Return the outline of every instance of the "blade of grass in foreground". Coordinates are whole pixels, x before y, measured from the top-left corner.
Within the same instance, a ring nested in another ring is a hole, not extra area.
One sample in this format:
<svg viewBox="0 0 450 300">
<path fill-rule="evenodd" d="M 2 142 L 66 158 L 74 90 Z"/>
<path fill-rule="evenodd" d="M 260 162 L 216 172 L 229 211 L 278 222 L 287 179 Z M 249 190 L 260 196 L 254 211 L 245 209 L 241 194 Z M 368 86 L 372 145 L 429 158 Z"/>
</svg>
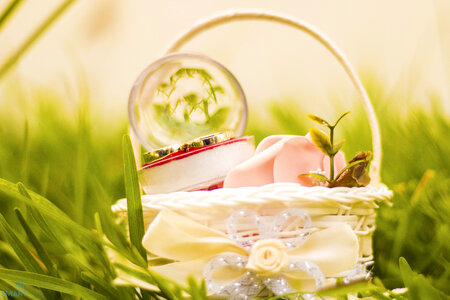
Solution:
<svg viewBox="0 0 450 300">
<path fill-rule="evenodd" d="M 64 248 L 56 237 L 43 217 L 38 210 L 34 207 L 28 204 L 27 208 L 31 214 L 31 215 L 39 226 L 42 231 L 53 241 L 58 244 L 59 247 Z M 20 194 L 30 201 L 32 202 L 33 200 L 27 190 L 23 184 L 19 182 L 18 184 L 17 182 L 17 188 Z"/>
<path fill-rule="evenodd" d="M 165 299 L 183 299 L 182 295 L 183 287 L 174 282 L 167 278 L 157 274 L 149 270 L 139 269 L 134 267 L 130 267 L 119 263 L 114 265 L 120 270 L 132 278 L 136 279 L 143 282 L 147 284 L 154 285 L 160 290 L 161 296 Z M 151 294 L 152 292 L 146 290 L 144 291 Z"/>
<path fill-rule="evenodd" d="M 416 300 L 423 299 L 446 299 L 446 296 L 440 291 L 435 288 L 427 281 L 423 275 L 415 273 L 411 268 L 406 260 L 402 257 L 400 257 L 399 262 L 399 266 L 402 278 L 406 287 L 408 288 L 408 295 L 411 299 Z"/>
<path fill-rule="evenodd" d="M 24 266 L 26 270 L 36 273 L 45 274 L 45 272 L 37 260 L 32 255 L 30 252 L 17 236 L 1 214 L 0 215 L 0 226 L 6 238 Z M 57 297 L 52 291 L 44 290 L 42 291 L 47 299 L 54 299 Z"/>
<path fill-rule="evenodd" d="M 141 200 L 140 188 L 138 179 L 136 163 L 131 143 L 130 137 L 126 134 L 123 139 L 123 149 L 124 171 L 125 184 L 128 210 L 127 212 L 130 237 L 131 242 L 136 248 L 144 259 L 147 260 L 146 251 L 142 245 L 142 241 L 144 234 L 144 229 L 143 212 Z"/>
<path fill-rule="evenodd" d="M 80 241 L 86 245 L 90 249 L 94 249 L 97 245 L 95 238 L 91 232 L 86 228 L 78 224 L 71 219 L 55 205 L 52 202 L 36 193 L 27 190 L 29 197 L 23 195 L 14 184 L 6 180 L 0 178 L 0 191 L 13 198 L 35 208 L 38 211 L 47 217 L 57 222 L 61 226 L 74 233 L 75 233 L 81 237 Z"/>
<path fill-rule="evenodd" d="M 48 271 L 52 276 L 56 276 L 56 269 L 55 269 L 47 252 L 38 239 L 32 230 L 23 216 L 22 211 L 21 213 L 20 209 L 16 208 L 15 211 L 18 218 L 30 241 L 36 250 L 37 254 L 42 261 L 43 263 L 46 267 Z"/>
<path fill-rule="evenodd" d="M 103 279 L 99 277 L 94 274 L 86 272 L 82 272 L 81 274 L 81 278 L 85 281 L 90 283 L 97 290 L 103 294 L 107 295 L 109 299 L 120 299 L 119 293 L 118 290 Z"/>
<path fill-rule="evenodd" d="M 48 274 L 52 276 L 59 277 L 57 270 L 52 263 L 50 258 L 47 252 L 38 239 L 21 213 L 20 209 L 16 208 L 15 211 L 17 216 L 31 243 L 36 250 L 36 254 L 45 266 L 47 269 Z M 59 299 L 60 295 L 53 291 L 43 290 L 44 296 L 48 299 Z"/>
<path fill-rule="evenodd" d="M 107 299 L 106 297 L 100 294 L 86 288 L 80 285 L 61 279 L 45 275 L 34 273 L 0 268 L 0 277 L 4 280 L 14 281 L 21 280 L 25 282 L 26 284 L 42 288 L 56 291 L 67 294 L 73 295 L 79 297 L 83 299 Z"/>
<path fill-rule="evenodd" d="M 39 264 L 33 257 L 24 244 L 20 240 L 9 225 L 1 213 L 0 216 L 0 228 L 4 235 L 6 239 L 9 243 L 17 255 L 24 267 L 29 271 L 40 273 L 44 273 L 43 269 Z"/>
</svg>

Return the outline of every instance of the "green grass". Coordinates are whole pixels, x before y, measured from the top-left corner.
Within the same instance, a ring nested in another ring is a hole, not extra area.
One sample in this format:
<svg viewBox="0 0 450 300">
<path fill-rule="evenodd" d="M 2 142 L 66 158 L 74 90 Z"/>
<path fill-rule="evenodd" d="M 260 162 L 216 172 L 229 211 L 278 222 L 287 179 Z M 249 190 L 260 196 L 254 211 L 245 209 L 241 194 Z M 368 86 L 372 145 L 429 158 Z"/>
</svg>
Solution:
<svg viewBox="0 0 450 300">
<path fill-rule="evenodd" d="M 130 242 L 125 224 L 117 224 L 109 208 L 114 201 L 125 196 L 123 157 L 126 157 L 127 189 L 130 194 L 137 195 L 132 178 L 135 171 L 130 166 L 130 151 L 123 156 L 122 137 L 127 131 L 125 112 L 119 116 L 105 116 L 100 110 L 91 108 L 88 99 L 81 99 L 79 103 L 68 103 L 50 92 L 37 91 L 28 100 L 14 89 L 1 103 L 0 118 L 0 177 L 9 181 L 0 181 L 0 212 L 7 220 L 0 227 L 0 290 L 14 290 L 15 280 L 20 279 L 28 284 L 29 298 L 40 299 L 102 299 L 148 299 L 179 298 L 183 295 L 191 295 L 193 299 L 204 299 L 204 286 L 191 280 L 182 287 L 146 269 L 138 245 Z M 449 240 L 450 192 L 450 158 L 447 154 L 450 148 L 450 119 L 442 113 L 437 99 L 430 108 L 417 107 L 409 108 L 407 112 L 390 104 L 392 99 L 384 98 L 380 87 L 370 85 L 369 91 L 375 102 L 382 129 L 384 157 L 382 173 L 383 180 L 395 193 L 392 207 L 383 204 L 378 211 L 377 228 L 374 237 L 375 264 L 374 273 L 377 279 L 373 283 L 341 288 L 341 293 L 347 293 L 349 288 L 382 299 L 405 299 L 444 299 L 450 292 Z M 320 112 L 305 112 L 295 101 L 274 102 L 268 106 L 270 122 L 262 118 L 253 109 L 248 130 L 258 141 L 268 134 L 305 134 L 312 123 L 303 114 Z M 143 292 L 135 288 L 118 286 L 113 283 L 117 270 L 106 255 L 103 233 L 109 238 L 108 244 L 137 265 L 135 269 L 120 269 L 161 287 L 161 293 Z M 369 128 L 361 110 L 357 107 L 342 123 L 337 135 L 348 140 L 343 149 L 349 158 L 358 151 L 370 149 Z M 407 285 L 410 291 L 407 296 L 384 296 L 382 292 Z M 141 236 L 139 219 L 133 227 L 131 236 Z M 336 115 L 349 108 L 335 107 Z M 15 186 L 15 182 L 22 182 L 26 188 Z M 339 291 L 335 290 L 328 293 L 339 295 Z M 408 263 L 398 261 L 403 256 Z"/>
</svg>

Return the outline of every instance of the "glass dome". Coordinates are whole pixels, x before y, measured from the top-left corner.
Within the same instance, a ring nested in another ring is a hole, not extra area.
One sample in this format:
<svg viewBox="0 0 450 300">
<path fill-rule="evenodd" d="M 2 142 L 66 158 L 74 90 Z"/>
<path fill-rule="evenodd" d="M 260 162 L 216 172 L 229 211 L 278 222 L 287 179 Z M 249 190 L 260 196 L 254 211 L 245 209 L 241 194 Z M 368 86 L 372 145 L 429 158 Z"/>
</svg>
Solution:
<svg viewBox="0 0 450 300">
<path fill-rule="evenodd" d="M 165 147 L 169 145 L 181 144 L 198 137 L 217 132 L 232 131 L 236 137 L 241 136 L 245 130 L 247 119 L 247 106 L 244 92 L 235 77 L 222 65 L 216 61 L 204 55 L 188 53 L 176 53 L 163 57 L 152 64 L 143 71 L 136 81 L 131 91 L 129 102 L 129 117 L 131 126 L 142 146 L 149 150 Z"/>
</svg>

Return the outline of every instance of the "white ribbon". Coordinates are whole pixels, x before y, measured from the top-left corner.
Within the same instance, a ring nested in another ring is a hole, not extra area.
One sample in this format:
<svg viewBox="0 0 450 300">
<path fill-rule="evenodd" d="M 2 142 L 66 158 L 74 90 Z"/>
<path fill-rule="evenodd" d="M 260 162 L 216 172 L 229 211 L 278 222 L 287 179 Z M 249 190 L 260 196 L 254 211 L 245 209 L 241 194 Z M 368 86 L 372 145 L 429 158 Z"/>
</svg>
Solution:
<svg viewBox="0 0 450 300">
<path fill-rule="evenodd" d="M 325 282 L 325 276 L 319 267 L 313 262 L 297 258 L 291 258 L 288 264 L 279 272 L 270 276 L 263 276 L 254 271 L 247 268 L 249 262 L 249 258 L 245 256 L 231 253 L 227 253 L 212 258 L 204 267 L 203 275 L 206 281 L 208 290 L 213 294 L 220 296 L 226 296 L 235 299 L 245 299 L 252 298 L 261 293 L 264 288 L 266 288 L 276 295 L 280 295 L 296 291 L 290 285 L 283 274 L 292 271 L 302 271 L 308 273 L 315 281 L 316 289 L 324 288 Z M 263 223 L 261 218 L 254 210 L 239 210 L 233 213 L 229 218 L 227 224 L 227 229 L 229 237 L 239 246 L 248 251 L 251 258 L 253 247 L 257 241 L 255 238 L 239 231 L 239 223 L 253 223 L 258 229 L 259 240 L 277 239 L 282 242 L 288 251 L 298 248 L 309 238 L 311 226 L 311 219 L 307 213 L 297 208 L 291 208 L 285 210 L 276 216 L 272 222 L 268 224 Z M 213 277 L 215 272 L 224 267 L 238 268 L 243 270 L 243 276 L 237 280 L 231 283 L 223 284 L 217 281 Z M 302 224 L 298 233 L 298 225 L 294 226 L 294 231 L 287 229 L 299 220 Z M 295 233 L 295 236 L 289 236 L 289 233 Z M 282 232 L 286 237 L 279 237 Z"/>
</svg>

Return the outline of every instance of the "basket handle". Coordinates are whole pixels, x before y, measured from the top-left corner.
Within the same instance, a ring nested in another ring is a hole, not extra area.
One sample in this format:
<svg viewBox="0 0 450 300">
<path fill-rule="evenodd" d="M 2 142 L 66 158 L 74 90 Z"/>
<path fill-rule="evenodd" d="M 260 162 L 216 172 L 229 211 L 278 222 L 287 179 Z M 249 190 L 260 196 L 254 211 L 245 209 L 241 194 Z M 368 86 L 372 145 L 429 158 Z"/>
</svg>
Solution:
<svg viewBox="0 0 450 300">
<path fill-rule="evenodd" d="M 367 93 L 362 84 L 360 79 L 347 59 L 334 43 L 330 41 L 327 37 L 313 26 L 301 20 L 273 12 L 268 12 L 257 10 L 238 10 L 234 11 L 223 12 L 200 21 L 189 28 L 178 36 L 167 49 L 165 53 L 177 52 L 182 46 L 199 34 L 207 30 L 219 25 L 234 21 L 249 20 L 262 20 L 275 22 L 290 26 L 300 30 L 308 34 L 318 41 L 330 51 L 342 66 L 350 78 L 357 90 L 359 94 L 368 119 L 372 134 L 373 154 L 373 159 L 370 172 L 372 179 L 375 183 L 380 183 L 380 168 L 382 156 L 381 141 L 379 126 L 372 104 Z"/>
</svg>

